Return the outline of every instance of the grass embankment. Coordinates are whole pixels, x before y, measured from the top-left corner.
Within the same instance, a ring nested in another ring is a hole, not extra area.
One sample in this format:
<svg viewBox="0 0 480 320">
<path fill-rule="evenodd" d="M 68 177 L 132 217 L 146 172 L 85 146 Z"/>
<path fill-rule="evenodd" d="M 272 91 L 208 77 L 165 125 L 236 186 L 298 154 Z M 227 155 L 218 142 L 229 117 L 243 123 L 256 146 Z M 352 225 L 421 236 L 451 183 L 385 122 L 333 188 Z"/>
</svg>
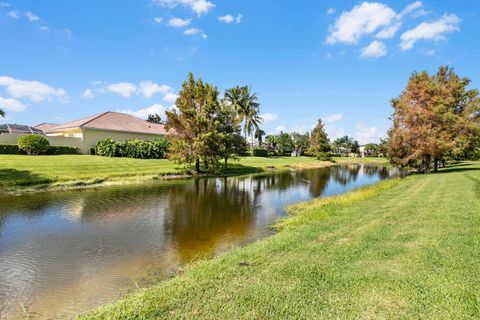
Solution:
<svg viewBox="0 0 480 320">
<path fill-rule="evenodd" d="M 470 163 L 463 166 L 444 169 L 438 174 L 411 176 L 401 180 L 390 180 L 335 198 L 317 200 L 288 208 L 292 216 L 279 223 L 281 230 L 278 234 L 243 248 L 234 250 L 211 260 L 196 263 L 176 278 L 159 284 L 84 317 L 84 319 L 365 319 L 479 319 L 480 313 L 480 163 Z"/>
<path fill-rule="evenodd" d="M 75 188 L 112 183 L 128 183 L 181 175 L 185 174 L 184 168 L 166 160 L 147 160 L 124 158 L 111 158 L 95 156 L 72 155 L 56 156 L 44 156 L 0 155 L 0 192 L 21 192 L 48 189 Z M 331 163 L 319 161 L 313 158 L 305 157 L 294 158 L 290 157 L 268 158 L 246 157 L 237 162 L 232 162 L 228 174 L 241 174 L 252 173 L 272 169 L 280 170 L 291 168 L 298 168 L 315 167 L 331 165 Z M 376 158 L 367 161 L 378 161 Z"/>
</svg>

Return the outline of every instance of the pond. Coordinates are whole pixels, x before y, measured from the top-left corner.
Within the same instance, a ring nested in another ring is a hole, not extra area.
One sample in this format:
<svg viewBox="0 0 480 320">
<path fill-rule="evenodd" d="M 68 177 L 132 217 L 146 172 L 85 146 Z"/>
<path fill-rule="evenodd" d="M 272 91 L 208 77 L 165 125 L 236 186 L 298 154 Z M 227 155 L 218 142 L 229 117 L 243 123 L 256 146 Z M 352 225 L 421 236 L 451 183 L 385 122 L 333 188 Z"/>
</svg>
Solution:
<svg viewBox="0 0 480 320">
<path fill-rule="evenodd" d="M 364 165 L 347 165 L 319 169 L 224 178 L 206 178 L 164 182 L 153 182 L 141 185 L 112 187 L 68 192 L 53 192 L 16 196 L 4 196 L 0 198 L 0 319 L 25 318 L 71 318 L 80 313 L 113 301 L 138 288 L 175 274 L 179 267 L 196 259 L 217 254 L 233 246 L 241 246 L 272 233 L 267 227 L 286 214 L 283 209 L 289 204 L 320 197 L 336 195 L 399 174 L 382 166 Z"/>
</svg>

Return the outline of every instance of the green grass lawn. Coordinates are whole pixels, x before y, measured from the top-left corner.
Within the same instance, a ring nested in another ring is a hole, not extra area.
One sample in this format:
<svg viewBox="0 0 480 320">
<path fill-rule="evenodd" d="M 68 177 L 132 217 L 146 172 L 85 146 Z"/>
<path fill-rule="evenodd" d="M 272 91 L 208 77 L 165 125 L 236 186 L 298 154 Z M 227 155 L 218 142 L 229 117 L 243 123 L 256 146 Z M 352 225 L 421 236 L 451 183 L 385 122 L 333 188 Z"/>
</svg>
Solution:
<svg viewBox="0 0 480 320">
<path fill-rule="evenodd" d="M 124 158 L 115 158 L 81 155 L 45 156 L 0 155 L 0 192 L 32 190 L 50 187 L 79 187 L 87 185 L 96 185 L 106 182 L 121 182 L 134 181 L 156 178 L 162 175 L 172 175 L 184 172 L 184 168 L 167 160 L 147 160 Z M 239 174 L 256 172 L 274 167 L 276 169 L 285 169 L 289 167 L 307 167 L 331 165 L 330 163 L 318 161 L 314 158 L 304 157 L 293 158 L 289 157 L 268 158 L 246 157 L 237 162 L 231 161 L 230 174 Z M 385 161 L 382 159 L 371 159 L 370 161 Z M 341 162 L 347 160 L 338 158 Z"/>
<path fill-rule="evenodd" d="M 401 180 L 389 180 L 336 198 L 316 200 L 288 208 L 292 216 L 279 223 L 280 233 L 240 249 L 233 250 L 210 260 L 195 263 L 177 277 L 141 291 L 136 294 L 84 317 L 86 319 L 355 319 L 480 319 L 480 163 L 465 163 L 456 167 L 443 169 L 437 174 L 411 176 Z"/>
</svg>

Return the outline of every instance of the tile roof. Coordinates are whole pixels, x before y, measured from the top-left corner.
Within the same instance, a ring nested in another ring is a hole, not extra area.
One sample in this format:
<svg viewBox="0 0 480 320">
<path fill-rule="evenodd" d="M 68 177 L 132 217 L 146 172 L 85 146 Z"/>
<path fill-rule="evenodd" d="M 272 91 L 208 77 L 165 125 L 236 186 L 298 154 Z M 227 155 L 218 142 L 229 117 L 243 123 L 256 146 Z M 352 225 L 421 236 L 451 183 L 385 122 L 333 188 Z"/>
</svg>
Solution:
<svg viewBox="0 0 480 320">
<path fill-rule="evenodd" d="M 160 124 L 151 123 L 128 114 L 107 111 L 103 113 L 84 118 L 65 124 L 56 126 L 49 129 L 45 130 L 46 133 L 50 133 L 63 131 L 69 129 L 81 128 L 90 129 L 105 130 L 140 133 L 149 134 L 166 135 L 167 133 L 164 125 Z"/>
<path fill-rule="evenodd" d="M 39 129 L 43 131 L 45 131 L 53 128 L 54 127 L 59 126 L 59 124 L 47 123 L 43 123 L 39 124 L 33 127 Z"/>
</svg>

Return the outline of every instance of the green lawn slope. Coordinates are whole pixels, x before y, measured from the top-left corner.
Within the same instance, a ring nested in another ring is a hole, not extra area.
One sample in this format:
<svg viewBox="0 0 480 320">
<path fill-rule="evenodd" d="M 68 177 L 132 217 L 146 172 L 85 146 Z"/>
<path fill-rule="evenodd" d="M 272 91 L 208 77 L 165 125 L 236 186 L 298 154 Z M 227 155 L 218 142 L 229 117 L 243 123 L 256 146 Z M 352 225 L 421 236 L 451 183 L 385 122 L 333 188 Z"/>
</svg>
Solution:
<svg viewBox="0 0 480 320">
<path fill-rule="evenodd" d="M 464 163 L 456 167 L 447 168 L 436 174 L 411 176 L 401 180 L 389 180 L 332 199 L 320 199 L 288 208 L 292 216 L 279 223 L 280 233 L 248 246 L 193 265 L 182 274 L 173 279 L 140 291 L 136 294 L 86 315 L 81 319 L 480 319 L 480 163 Z"/>
</svg>

